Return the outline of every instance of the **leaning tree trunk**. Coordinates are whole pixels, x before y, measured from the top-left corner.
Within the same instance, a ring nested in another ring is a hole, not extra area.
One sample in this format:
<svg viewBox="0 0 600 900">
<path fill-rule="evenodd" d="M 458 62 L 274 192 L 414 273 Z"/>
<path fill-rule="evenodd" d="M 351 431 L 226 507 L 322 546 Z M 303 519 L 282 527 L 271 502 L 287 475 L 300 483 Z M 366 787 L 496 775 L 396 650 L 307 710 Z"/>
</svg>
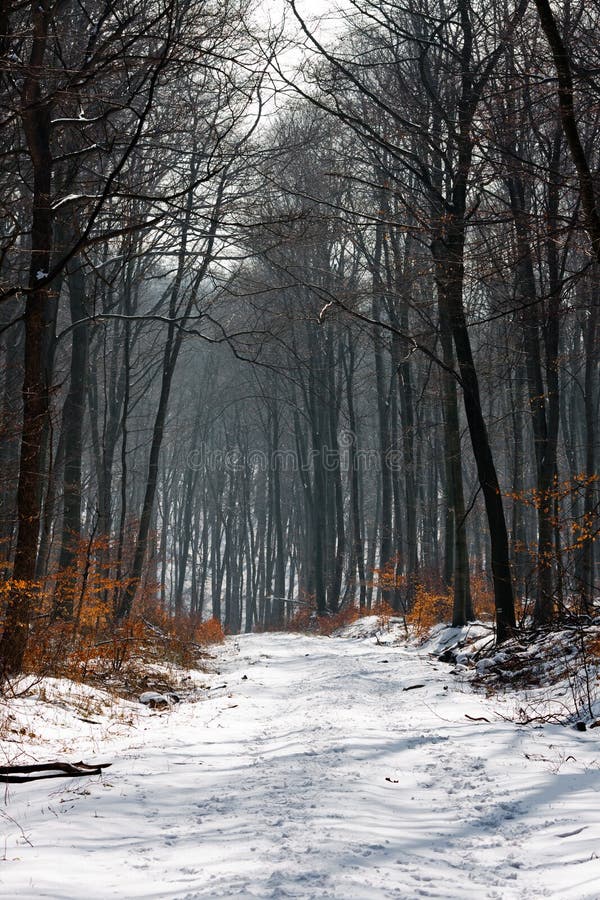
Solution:
<svg viewBox="0 0 600 900">
<path fill-rule="evenodd" d="M 508 535 L 501 492 L 487 430 L 483 415 L 478 381 L 463 304 L 464 262 L 464 243 L 465 237 L 463 216 L 459 213 L 452 227 L 448 228 L 444 238 L 438 238 L 434 243 L 434 251 L 438 265 L 438 286 L 440 290 L 439 301 L 451 327 L 459 368 L 466 414 L 479 481 L 484 498 L 490 537 L 496 620 L 498 643 L 507 640 L 514 631 L 516 623 L 510 563 Z"/>
</svg>

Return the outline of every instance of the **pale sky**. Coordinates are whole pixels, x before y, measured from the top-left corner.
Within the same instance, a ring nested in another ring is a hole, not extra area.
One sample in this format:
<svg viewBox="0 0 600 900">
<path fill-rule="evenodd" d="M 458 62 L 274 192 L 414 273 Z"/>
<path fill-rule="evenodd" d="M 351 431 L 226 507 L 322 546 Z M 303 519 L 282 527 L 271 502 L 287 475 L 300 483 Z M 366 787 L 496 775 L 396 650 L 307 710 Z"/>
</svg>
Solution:
<svg viewBox="0 0 600 900">
<path fill-rule="evenodd" d="M 338 9 L 344 5 L 344 0 L 296 0 L 296 6 L 300 15 L 308 21 L 321 17 L 326 20 L 326 31 L 333 26 L 335 29 L 335 23 L 338 18 Z M 293 18 L 293 14 L 286 0 L 264 0 L 263 5 L 269 12 L 273 21 L 279 20 L 284 12 L 291 23 Z"/>
<path fill-rule="evenodd" d="M 302 55 L 301 45 L 305 43 L 305 36 L 301 33 L 301 29 L 287 0 L 261 0 L 260 5 L 265 14 L 265 18 L 269 19 L 275 28 L 280 23 L 284 15 L 286 20 L 286 27 L 288 38 L 292 39 L 292 45 L 278 54 L 278 65 L 290 74 L 299 65 Z M 324 43 L 338 31 L 342 25 L 342 18 L 339 13 L 339 9 L 347 4 L 347 0 L 296 0 L 296 9 L 309 26 L 311 31 Z M 294 35 L 298 40 L 298 44 L 294 46 Z"/>
</svg>

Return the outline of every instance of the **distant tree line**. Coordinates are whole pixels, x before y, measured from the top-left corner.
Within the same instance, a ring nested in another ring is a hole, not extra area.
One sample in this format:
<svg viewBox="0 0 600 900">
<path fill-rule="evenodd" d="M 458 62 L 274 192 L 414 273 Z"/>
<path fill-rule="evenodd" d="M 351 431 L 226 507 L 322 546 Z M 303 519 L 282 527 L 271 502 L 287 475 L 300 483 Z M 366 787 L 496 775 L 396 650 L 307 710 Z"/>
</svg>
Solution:
<svg viewBox="0 0 600 900">
<path fill-rule="evenodd" d="M 5 675 L 22 668 L 31 623 L 42 613 L 48 625 L 77 621 L 93 581 L 107 621 L 123 622 L 148 592 L 172 615 L 215 616 L 231 631 L 283 627 L 303 608 L 326 616 L 352 604 L 367 610 L 382 600 L 399 613 L 410 611 L 417 589 L 452 595 L 454 625 L 465 624 L 491 598 L 500 641 L 509 637 L 519 619 L 546 626 L 562 615 L 592 615 L 597 594 L 600 223 L 597 200 L 598 9 L 579 0 L 555 11 L 544 1 L 484 5 L 462 0 L 351 0 L 340 32 L 324 44 L 292 0 L 302 71 L 289 74 L 275 32 L 260 33 L 246 1 L 42 3 L 4 6 L 0 15 L 2 144 L 0 266 L 0 545 L 4 610 L 0 654 Z"/>
</svg>

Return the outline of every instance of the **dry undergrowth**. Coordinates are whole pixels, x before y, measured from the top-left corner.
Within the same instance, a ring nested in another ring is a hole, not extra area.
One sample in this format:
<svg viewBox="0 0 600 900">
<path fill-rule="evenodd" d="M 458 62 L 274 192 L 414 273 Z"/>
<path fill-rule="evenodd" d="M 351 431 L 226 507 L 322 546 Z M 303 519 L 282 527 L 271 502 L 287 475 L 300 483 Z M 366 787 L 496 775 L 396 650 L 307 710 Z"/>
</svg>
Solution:
<svg viewBox="0 0 600 900">
<path fill-rule="evenodd" d="M 442 589 L 435 579 L 419 581 L 409 588 L 404 576 L 392 580 L 386 569 L 383 574 L 376 570 L 377 580 L 374 584 L 391 592 L 397 592 L 397 610 L 389 602 L 381 601 L 368 606 L 359 607 L 356 603 L 345 604 L 337 613 L 324 616 L 317 616 L 313 600 L 304 598 L 300 609 L 287 625 L 288 630 L 328 635 L 365 617 L 376 616 L 380 618 L 382 627 L 386 627 L 390 619 L 400 617 L 404 622 L 407 634 L 426 640 L 434 626 L 452 621 L 453 591 Z M 492 621 L 494 616 L 493 593 L 483 576 L 472 576 L 471 589 L 473 604 L 479 621 Z"/>
<path fill-rule="evenodd" d="M 213 619 L 203 622 L 189 615 L 170 617 L 156 604 L 142 604 L 123 622 L 115 624 L 107 610 L 95 608 L 89 617 L 80 616 L 77 622 L 52 622 L 50 616 L 42 612 L 36 619 L 31 632 L 22 674 L 38 681 L 47 677 L 67 680 L 101 689 L 122 698 L 131 699 L 146 691 L 186 693 L 186 680 L 193 681 L 181 669 L 203 670 L 210 655 L 209 646 L 224 641 L 224 633 L 220 624 Z M 18 682 L 5 685 L 4 693 L 8 698 Z"/>
<path fill-rule="evenodd" d="M 108 621 L 99 620 L 74 632 L 73 623 L 49 623 L 47 619 L 38 616 L 31 634 L 23 673 L 5 683 L 0 702 L 0 742 L 7 762 L 28 761 L 28 747 L 47 744 L 46 733 L 56 733 L 55 722 L 57 715 L 73 745 L 61 744 L 60 752 L 77 752 L 78 721 L 99 727 L 93 731 L 97 740 L 134 725 L 143 708 L 138 702 L 141 695 L 148 691 L 179 700 L 195 700 L 203 696 L 205 687 L 195 673 L 205 671 L 212 656 L 209 646 L 225 639 L 220 624 L 212 620 L 202 623 L 189 617 L 170 618 L 147 606 L 118 627 L 112 627 Z"/>
<path fill-rule="evenodd" d="M 571 620 L 543 629 L 522 629 L 516 637 L 499 646 L 493 646 L 489 641 L 477 643 L 471 648 L 453 648 L 446 661 L 462 662 L 472 673 L 469 680 L 474 688 L 485 692 L 486 696 L 514 696 L 516 705 L 515 720 L 523 724 L 551 722 L 567 724 L 577 721 L 583 731 L 586 721 L 589 727 L 596 727 L 600 713 L 600 621 L 581 621 Z"/>
</svg>

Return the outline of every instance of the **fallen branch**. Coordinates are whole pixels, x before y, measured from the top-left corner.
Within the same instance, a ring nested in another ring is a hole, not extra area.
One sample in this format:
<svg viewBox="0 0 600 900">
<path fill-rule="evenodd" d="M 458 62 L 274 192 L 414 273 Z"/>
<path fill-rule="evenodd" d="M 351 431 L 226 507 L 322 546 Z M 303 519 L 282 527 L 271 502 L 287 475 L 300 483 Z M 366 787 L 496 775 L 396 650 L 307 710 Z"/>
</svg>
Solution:
<svg viewBox="0 0 600 900">
<path fill-rule="evenodd" d="M 58 762 L 39 764 L 0 766 L 0 783 L 25 783 L 30 781 L 63 777 L 78 777 L 102 774 L 102 770 L 109 767 L 111 763 L 89 765 L 80 761 L 76 763 L 64 763 Z"/>
</svg>

